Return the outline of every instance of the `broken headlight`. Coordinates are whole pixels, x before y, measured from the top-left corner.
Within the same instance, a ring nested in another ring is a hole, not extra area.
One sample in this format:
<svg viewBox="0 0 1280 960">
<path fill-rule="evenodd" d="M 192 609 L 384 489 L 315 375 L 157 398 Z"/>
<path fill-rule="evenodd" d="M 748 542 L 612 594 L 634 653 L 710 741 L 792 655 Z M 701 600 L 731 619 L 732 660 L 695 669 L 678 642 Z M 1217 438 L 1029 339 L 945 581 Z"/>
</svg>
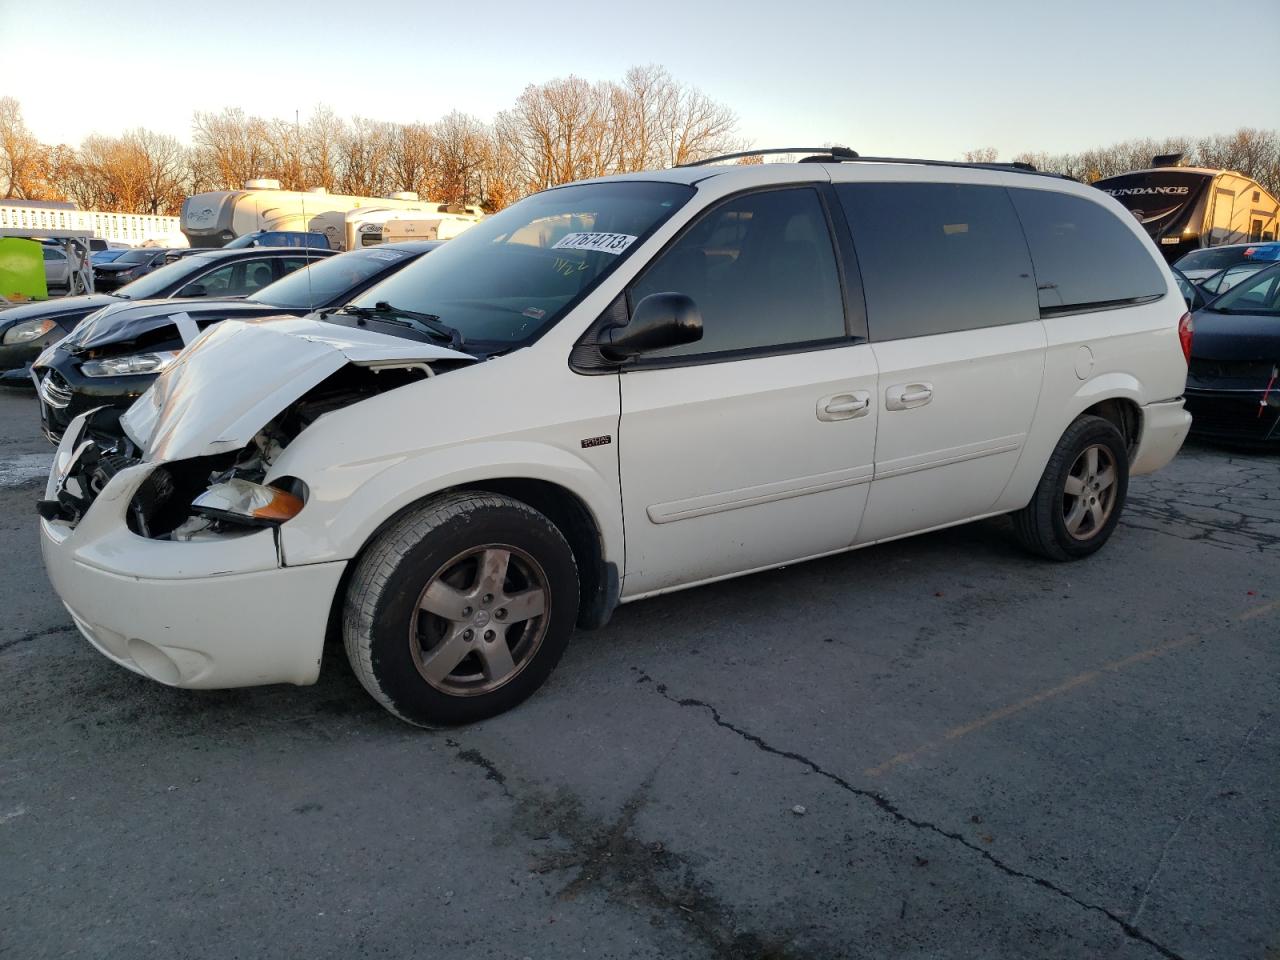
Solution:
<svg viewBox="0 0 1280 960">
<path fill-rule="evenodd" d="M 304 506 L 304 498 L 273 486 L 263 485 L 239 478 L 234 478 L 213 484 L 192 502 L 192 509 L 194 513 L 211 519 L 253 526 L 277 525 L 295 516 Z"/>
<path fill-rule="evenodd" d="M 87 361 L 81 365 L 81 372 L 89 377 L 97 378 L 129 375 L 158 374 L 168 367 L 178 357 L 178 351 L 158 351 L 125 356 L 113 357 Z"/>
</svg>

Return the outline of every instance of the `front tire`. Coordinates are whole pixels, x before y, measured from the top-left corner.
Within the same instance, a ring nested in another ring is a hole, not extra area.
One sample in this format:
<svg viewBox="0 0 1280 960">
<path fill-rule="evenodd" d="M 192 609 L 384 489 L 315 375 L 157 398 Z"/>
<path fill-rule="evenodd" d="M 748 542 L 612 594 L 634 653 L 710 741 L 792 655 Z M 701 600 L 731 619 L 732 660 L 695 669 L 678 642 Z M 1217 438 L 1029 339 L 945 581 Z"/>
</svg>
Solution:
<svg viewBox="0 0 1280 960">
<path fill-rule="evenodd" d="M 464 492 L 443 496 L 409 513 L 378 536 L 360 558 L 348 587 L 343 620 L 344 642 L 353 670 L 365 689 L 390 712 L 410 723 L 426 726 L 466 724 L 504 712 L 526 699 L 544 682 L 564 652 L 576 620 L 579 600 L 578 574 L 572 550 L 556 526 L 542 514 L 515 499 L 481 492 Z"/>
<path fill-rule="evenodd" d="M 1106 543 L 1117 525 L 1127 494 L 1129 461 L 1124 438 L 1110 421 L 1094 416 L 1081 416 L 1067 429 L 1051 456 L 1031 501 L 1025 508 L 1012 514 L 1015 536 L 1025 548 L 1046 558 L 1059 561 L 1079 559 L 1094 553 Z"/>
</svg>

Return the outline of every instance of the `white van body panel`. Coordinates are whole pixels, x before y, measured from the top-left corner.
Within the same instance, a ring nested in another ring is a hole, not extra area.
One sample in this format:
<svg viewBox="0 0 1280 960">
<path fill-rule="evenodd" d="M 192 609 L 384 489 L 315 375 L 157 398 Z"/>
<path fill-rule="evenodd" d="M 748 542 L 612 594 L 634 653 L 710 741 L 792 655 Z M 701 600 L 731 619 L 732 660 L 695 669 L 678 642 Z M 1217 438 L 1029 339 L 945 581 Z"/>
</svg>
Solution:
<svg viewBox="0 0 1280 960">
<path fill-rule="evenodd" d="M 625 601 L 1021 508 L 1028 503 L 1062 434 L 1078 415 L 1109 401 L 1131 403 L 1137 412 L 1130 459 L 1135 473 L 1157 469 L 1177 452 L 1189 422 L 1180 400 L 1186 373 L 1176 327 L 1185 307 L 1171 274 L 1138 224 L 1116 202 L 1083 184 L 996 170 L 906 164 L 814 163 L 680 169 L 612 178 L 690 183 L 697 192 L 560 321 L 529 344 L 478 363 L 464 352 L 309 319 L 221 325 L 198 341 L 126 418 L 153 461 L 197 457 L 242 446 L 308 388 L 348 364 L 425 364 L 424 378 L 322 414 L 274 457 L 264 482 L 297 477 L 308 489 L 305 506 L 269 539 L 262 532 L 195 543 L 159 542 L 125 530 L 124 509 L 148 464 L 118 473 L 76 526 L 44 521 L 44 551 L 55 585 L 91 641 L 115 660 L 165 682 L 188 686 L 314 680 L 323 633 L 343 571 L 391 518 L 442 491 L 521 481 L 552 485 L 576 498 L 594 524 L 603 561 L 621 574 L 620 598 Z M 1168 294 L 1151 303 L 955 333 L 644 370 L 576 372 L 568 363 L 574 345 L 660 251 L 690 222 L 723 197 L 760 187 L 834 181 L 967 183 L 1067 192 L 1110 207 L 1162 264 Z M 266 663 L 249 637 L 226 638 L 209 611 L 241 609 L 277 628 L 267 611 L 275 587 L 285 602 L 305 609 Z M 140 604 L 153 602 L 152 584 L 168 569 L 186 585 L 178 592 L 198 615 L 179 651 L 164 638 L 181 612 L 161 601 L 157 615 L 132 618 L 106 601 L 111 590 L 129 586 Z M 83 420 L 64 439 L 54 470 L 65 474 L 77 455 Z M 848 417 L 847 398 L 870 397 L 865 415 Z M 185 377 L 201 404 L 179 402 Z M 890 390 L 899 390 L 903 408 L 887 406 Z"/>
</svg>

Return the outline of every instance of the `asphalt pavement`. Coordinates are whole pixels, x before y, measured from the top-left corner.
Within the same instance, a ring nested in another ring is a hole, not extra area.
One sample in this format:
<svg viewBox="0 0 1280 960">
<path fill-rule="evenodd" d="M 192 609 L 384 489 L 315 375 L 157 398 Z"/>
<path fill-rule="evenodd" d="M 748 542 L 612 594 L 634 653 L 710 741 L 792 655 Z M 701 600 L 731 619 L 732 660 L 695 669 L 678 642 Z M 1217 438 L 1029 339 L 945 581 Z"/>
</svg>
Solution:
<svg viewBox="0 0 1280 960">
<path fill-rule="evenodd" d="M 579 634 L 547 686 L 517 711 L 469 728 L 429 733 L 402 725 L 364 695 L 337 649 L 328 650 L 318 685 L 209 692 L 169 690 L 112 665 L 81 640 L 50 588 L 40 563 L 34 506 L 52 448 L 38 436 L 34 398 L 0 391 L 0 958 L 234 958 L 284 957 L 613 958 L 1280 958 L 1280 458 L 1189 446 L 1165 472 L 1133 481 L 1122 525 L 1101 554 L 1064 566 L 1024 556 L 999 519 L 630 605 L 603 631 Z"/>
</svg>

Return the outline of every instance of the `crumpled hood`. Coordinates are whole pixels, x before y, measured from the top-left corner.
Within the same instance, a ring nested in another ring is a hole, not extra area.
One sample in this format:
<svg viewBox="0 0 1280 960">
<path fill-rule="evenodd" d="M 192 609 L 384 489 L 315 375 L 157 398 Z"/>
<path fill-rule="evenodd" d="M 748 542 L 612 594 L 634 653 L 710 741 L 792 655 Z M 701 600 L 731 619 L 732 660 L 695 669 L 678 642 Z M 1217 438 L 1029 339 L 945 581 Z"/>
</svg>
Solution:
<svg viewBox="0 0 1280 960">
<path fill-rule="evenodd" d="M 120 301 L 86 318 L 72 335 L 67 345 L 73 352 L 83 353 L 134 340 L 144 335 L 166 327 L 175 326 L 175 317 L 186 315 L 201 327 L 224 319 L 264 317 L 299 311 L 283 311 L 279 308 L 244 299 L 202 299 L 168 300 Z"/>
<path fill-rule="evenodd" d="M 143 451 L 144 460 L 171 461 L 232 451 L 246 446 L 263 426 L 305 393 L 348 363 L 373 367 L 448 360 L 472 360 L 471 356 L 449 348 L 325 322 L 309 317 L 273 317 L 260 320 L 229 320 L 212 327 L 191 344 L 120 419 L 127 434 Z"/>
</svg>

